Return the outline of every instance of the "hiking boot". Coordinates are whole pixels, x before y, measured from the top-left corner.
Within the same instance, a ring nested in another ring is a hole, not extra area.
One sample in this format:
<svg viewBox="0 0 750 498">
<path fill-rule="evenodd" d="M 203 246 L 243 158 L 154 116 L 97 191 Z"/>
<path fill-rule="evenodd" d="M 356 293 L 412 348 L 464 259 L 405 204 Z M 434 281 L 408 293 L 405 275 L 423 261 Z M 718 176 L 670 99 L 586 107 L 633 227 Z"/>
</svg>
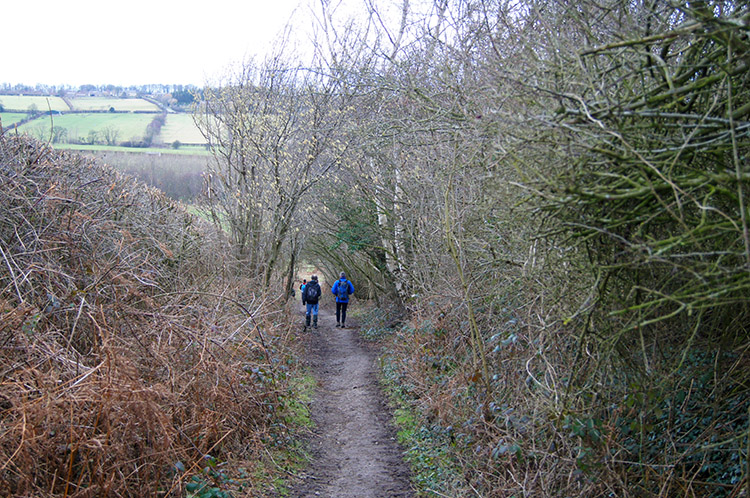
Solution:
<svg viewBox="0 0 750 498">
<path fill-rule="evenodd" d="M 342 323 L 340 327 L 343 329 L 346 328 L 344 324 Z"/>
<path fill-rule="evenodd" d="M 319 316 L 315 315 L 313 317 L 313 328 L 316 329 L 318 328 L 318 317 Z"/>
<path fill-rule="evenodd" d="M 306 318 L 305 327 L 309 327 L 310 326 L 310 322 L 311 318 L 310 314 L 306 314 Z"/>
<path fill-rule="evenodd" d="M 337 328 L 341 326 L 339 322 L 337 322 L 335 326 L 336 328 L 337 326 Z"/>
</svg>

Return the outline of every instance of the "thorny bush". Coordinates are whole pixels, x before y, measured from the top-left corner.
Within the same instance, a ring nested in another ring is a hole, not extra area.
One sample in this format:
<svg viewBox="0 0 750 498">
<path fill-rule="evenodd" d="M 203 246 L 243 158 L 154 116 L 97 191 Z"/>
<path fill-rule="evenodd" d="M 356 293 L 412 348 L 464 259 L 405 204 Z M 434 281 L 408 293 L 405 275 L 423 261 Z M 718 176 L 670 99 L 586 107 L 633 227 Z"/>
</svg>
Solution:
<svg viewBox="0 0 750 498">
<path fill-rule="evenodd" d="M 285 381 L 272 360 L 271 346 L 281 355 L 284 348 L 280 325 L 270 325 L 262 318 L 268 307 L 236 274 L 222 238 L 161 194 L 88 159 L 56 151 L 30 138 L 0 136 L 0 434 L 0 496 L 183 496 L 188 479 L 202 470 L 206 458 L 222 461 L 242 458 L 249 476 L 263 448 L 262 440 L 275 416 Z M 242 486 L 256 495 L 262 494 L 249 479 Z"/>
</svg>

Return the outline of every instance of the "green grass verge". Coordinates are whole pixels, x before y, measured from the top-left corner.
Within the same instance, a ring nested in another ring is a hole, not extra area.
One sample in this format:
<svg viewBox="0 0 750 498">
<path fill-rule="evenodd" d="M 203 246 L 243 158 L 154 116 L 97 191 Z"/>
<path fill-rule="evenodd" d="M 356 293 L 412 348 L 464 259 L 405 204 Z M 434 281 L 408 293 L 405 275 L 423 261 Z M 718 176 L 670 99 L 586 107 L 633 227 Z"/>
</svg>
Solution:
<svg viewBox="0 0 750 498">
<path fill-rule="evenodd" d="M 296 427 L 312 427 L 312 422 L 310 415 L 309 404 L 312 400 L 315 392 L 316 380 L 311 374 L 308 373 L 300 377 L 293 379 L 290 383 L 290 394 L 285 405 L 287 411 L 287 415 L 284 420 Z"/>
<path fill-rule="evenodd" d="M 453 428 L 427 424 L 409 392 L 409 388 L 400 374 L 392 357 L 385 356 L 380 359 L 381 375 L 381 383 L 393 412 L 393 422 L 397 428 L 397 438 L 400 445 L 406 449 L 405 458 L 411 468 L 413 484 L 417 487 L 419 496 L 462 496 L 466 490 L 460 466 L 454 455 L 453 448 L 456 444 L 453 435 Z"/>
<path fill-rule="evenodd" d="M 405 458 L 411 469 L 413 484 L 417 487 L 419 496 L 463 496 L 468 495 L 460 464 L 456 458 L 455 448 L 457 444 L 453 428 L 428 423 L 419 408 L 418 400 L 414 394 L 416 388 L 409 384 L 408 378 L 401 372 L 397 355 L 389 349 L 399 332 L 386 325 L 393 322 L 393 316 L 379 307 L 354 311 L 361 325 L 360 335 L 367 340 L 381 345 L 382 349 L 379 364 L 381 386 L 393 411 L 393 422 L 397 429 L 397 436 L 399 444 L 406 449 Z"/>
<path fill-rule="evenodd" d="M 284 497 L 290 496 L 289 477 L 296 475 L 310 464 L 312 458 L 306 447 L 306 442 L 299 436 L 302 430 L 310 429 L 313 424 L 309 407 L 315 392 L 316 380 L 311 374 L 306 373 L 290 380 L 287 394 L 282 401 L 283 414 L 280 422 L 274 425 L 271 439 L 266 443 L 269 450 L 269 459 L 263 462 L 256 472 L 256 478 L 262 482 L 268 482 L 273 491 L 273 496 Z"/>
<path fill-rule="evenodd" d="M 294 475 L 308 465 L 312 458 L 296 435 L 301 428 L 309 428 L 312 424 L 308 405 L 314 393 L 315 380 L 311 375 L 305 374 L 289 381 L 288 392 L 282 399 L 282 414 L 278 422 L 272 426 L 272 431 L 264 444 L 267 450 L 266 454 L 256 462 L 251 471 L 242 466 L 232 467 L 230 462 L 220 462 L 210 457 L 206 458 L 202 470 L 188 479 L 186 486 L 186 498 L 235 498 L 241 496 L 265 496 L 286 497 L 290 496 L 289 476 Z M 185 468 L 184 464 L 177 462 L 174 471 L 183 472 Z"/>
</svg>

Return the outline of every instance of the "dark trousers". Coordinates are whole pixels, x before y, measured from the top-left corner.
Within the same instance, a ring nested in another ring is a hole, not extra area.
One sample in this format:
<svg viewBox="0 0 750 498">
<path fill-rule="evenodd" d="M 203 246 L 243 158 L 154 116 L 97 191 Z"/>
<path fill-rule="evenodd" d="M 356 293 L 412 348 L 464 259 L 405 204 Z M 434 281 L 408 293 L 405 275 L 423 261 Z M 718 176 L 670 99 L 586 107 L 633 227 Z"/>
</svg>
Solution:
<svg viewBox="0 0 750 498">
<path fill-rule="evenodd" d="M 336 319 L 337 323 L 344 324 L 346 319 L 346 313 L 348 302 L 336 302 Z"/>
</svg>

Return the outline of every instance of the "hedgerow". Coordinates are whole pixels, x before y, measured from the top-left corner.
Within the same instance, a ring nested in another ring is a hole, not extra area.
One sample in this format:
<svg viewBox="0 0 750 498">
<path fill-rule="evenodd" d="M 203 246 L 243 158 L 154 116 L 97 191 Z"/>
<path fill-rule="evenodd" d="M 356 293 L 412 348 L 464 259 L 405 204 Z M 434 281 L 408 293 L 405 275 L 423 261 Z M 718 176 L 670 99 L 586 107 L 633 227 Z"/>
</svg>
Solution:
<svg viewBox="0 0 750 498">
<path fill-rule="evenodd" d="M 221 493 L 267 494 L 263 482 L 251 476 L 261 466 L 273 424 L 282 416 L 290 369 L 283 359 L 289 348 L 285 322 L 263 319 L 269 305 L 230 257 L 224 239 L 167 197 L 88 158 L 54 151 L 38 141 L 6 135 L 0 137 L 0 360 L 0 493 L 4 496 L 182 496 L 203 481 Z"/>
</svg>

